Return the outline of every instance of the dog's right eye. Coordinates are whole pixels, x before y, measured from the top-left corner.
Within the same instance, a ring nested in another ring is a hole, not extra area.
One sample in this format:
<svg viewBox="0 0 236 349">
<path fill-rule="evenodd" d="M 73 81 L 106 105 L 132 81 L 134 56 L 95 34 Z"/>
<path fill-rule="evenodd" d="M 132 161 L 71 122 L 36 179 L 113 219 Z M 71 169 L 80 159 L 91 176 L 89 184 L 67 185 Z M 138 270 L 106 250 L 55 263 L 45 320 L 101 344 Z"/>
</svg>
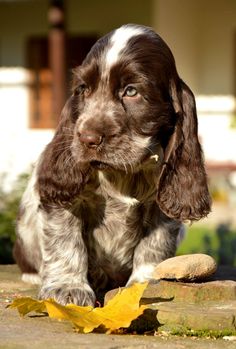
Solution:
<svg viewBox="0 0 236 349">
<path fill-rule="evenodd" d="M 79 85 L 74 91 L 74 95 L 82 95 L 89 91 L 89 89 L 86 84 L 82 83 L 84 84 Z"/>
</svg>

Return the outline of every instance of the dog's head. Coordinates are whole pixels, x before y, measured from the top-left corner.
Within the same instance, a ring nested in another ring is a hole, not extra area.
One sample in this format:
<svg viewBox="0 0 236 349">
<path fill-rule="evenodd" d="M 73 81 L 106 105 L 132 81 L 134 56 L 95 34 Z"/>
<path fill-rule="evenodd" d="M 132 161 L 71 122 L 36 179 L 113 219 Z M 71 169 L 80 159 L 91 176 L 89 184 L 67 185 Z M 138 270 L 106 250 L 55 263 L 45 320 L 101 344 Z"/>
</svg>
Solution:
<svg viewBox="0 0 236 349">
<path fill-rule="evenodd" d="M 104 170 L 111 168 L 127 172 L 132 172 L 150 157 L 162 149 L 164 156 L 160 175 L 157 179 L 157 201 L 160 207 L 168 216 L 180 220 L 198 220 L 209 212 L 210 203 L 201 151 L 197 135 L 197 120 L 194 96 L 178 75 L 172 53 L 163 40 L 151 28 L 135 25 L 125 25 L 102 38 L 95 44 L 81 66 L 74 70 L 73 94 L 63 110 L 62 117 L 53 141 L 46 150 L 39 172 L 40 194 L 42 199 L 58 201 L 73 199 L 78 193 L 88 166 Z"/>
<path fill-rule="evenodd" d="M 177 76 L 173 58 L 168 48 L 158 36 L 143 26 L 124 26 L 98 41 L 80 67 L 75 72 L 73 100 L 74 108 L 79 111 L 75 115 L 75 135 L 73 143 L 73 154 L 79 163 L 88 161 L 101 166 L 110 166 L 128 171 L 135 170 L 136 166 L 147 156 L 155 152 L 155 148 L 159 143 L 165 147 L 176 123 L 176 117 L 169 92 L 169 76 L 173 74 Z"/>
</svg>

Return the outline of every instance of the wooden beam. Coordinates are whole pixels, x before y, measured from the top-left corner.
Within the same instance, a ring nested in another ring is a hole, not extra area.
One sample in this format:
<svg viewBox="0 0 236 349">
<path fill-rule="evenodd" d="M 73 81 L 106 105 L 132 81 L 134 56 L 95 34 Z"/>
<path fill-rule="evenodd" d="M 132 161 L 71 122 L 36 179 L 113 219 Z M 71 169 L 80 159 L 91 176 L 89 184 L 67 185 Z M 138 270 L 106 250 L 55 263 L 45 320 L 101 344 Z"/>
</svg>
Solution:
<svg viewBox="0 0 236 349">
<path fill-rule="evenodd" d="M 50 25 L 48 42 L 49 46 L 49 65 L 52 75 L 52 109 L 53 117 L 55 121 L 55 126 L 56 126 L 66 99 L 66 68 L 65 31 L 65 11 L 64 4 L 63 0 L 51 0 L 48 13 L 49 27 Z"/>
<path fill-rule="evenodd" d="M 206 168 L 208 172 L 231 172 L 236 171 L 236 163 L 234 162 L 229 161 L 223 162 L 211 161 L 207 161 L 206 164 Z"/>
</svg>

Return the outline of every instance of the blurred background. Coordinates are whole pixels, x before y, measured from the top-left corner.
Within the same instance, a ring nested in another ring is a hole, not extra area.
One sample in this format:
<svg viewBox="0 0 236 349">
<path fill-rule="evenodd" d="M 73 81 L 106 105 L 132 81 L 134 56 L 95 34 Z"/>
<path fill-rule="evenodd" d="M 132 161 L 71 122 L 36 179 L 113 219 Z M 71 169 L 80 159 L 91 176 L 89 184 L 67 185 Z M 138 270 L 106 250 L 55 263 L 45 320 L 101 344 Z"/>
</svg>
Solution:
<svg viewBox="0 0 236 349">
<path fill-rule="evenodd" d="M 236 84 L 236 0 L 228 0 L 101 0 L 0 0 L 0 195 L 0 264 L 12 263 L 11 251 L 15 236 L 15 222 L 18 204 L 33 164 L 42 150 L 52 137 L 62 107 L 70 91 L 71 69 L 81 63 L 86 54 L 97 39 L 109 31 L 125 23 L 138 23 L 153 27 L 169 45 L 175 57 L 179 74 L 192 89 L 196 97 L 199 120 L 199 135 L 205 154 L 205 158 L 213 204 L 212 212 L 209 217 L 188 227 L 187 236 L 177 253 L 205 252 L 215 257 L 219 264 L 236 266 L 236 110 L 235 106 Z"/>
</svg>

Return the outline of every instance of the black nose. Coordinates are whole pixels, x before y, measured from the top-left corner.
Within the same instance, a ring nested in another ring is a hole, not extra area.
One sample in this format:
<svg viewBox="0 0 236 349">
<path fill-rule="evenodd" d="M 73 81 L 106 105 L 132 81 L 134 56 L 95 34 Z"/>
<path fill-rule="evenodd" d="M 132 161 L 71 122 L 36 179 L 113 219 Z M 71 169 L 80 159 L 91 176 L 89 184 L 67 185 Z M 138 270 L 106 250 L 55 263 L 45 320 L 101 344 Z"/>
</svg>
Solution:
<svg viewBox="0 0 236 349">
<path fill-rule="evenodd" d="M 79 139 L 81 143 L 90 148 L 95 148 L 99 146 L 102 142 L 103 140 L 103 136 L 94 132 L 95 133 L 89 132 L 82 132 L 84 133 L 79 133 Z"/>
</svg>

